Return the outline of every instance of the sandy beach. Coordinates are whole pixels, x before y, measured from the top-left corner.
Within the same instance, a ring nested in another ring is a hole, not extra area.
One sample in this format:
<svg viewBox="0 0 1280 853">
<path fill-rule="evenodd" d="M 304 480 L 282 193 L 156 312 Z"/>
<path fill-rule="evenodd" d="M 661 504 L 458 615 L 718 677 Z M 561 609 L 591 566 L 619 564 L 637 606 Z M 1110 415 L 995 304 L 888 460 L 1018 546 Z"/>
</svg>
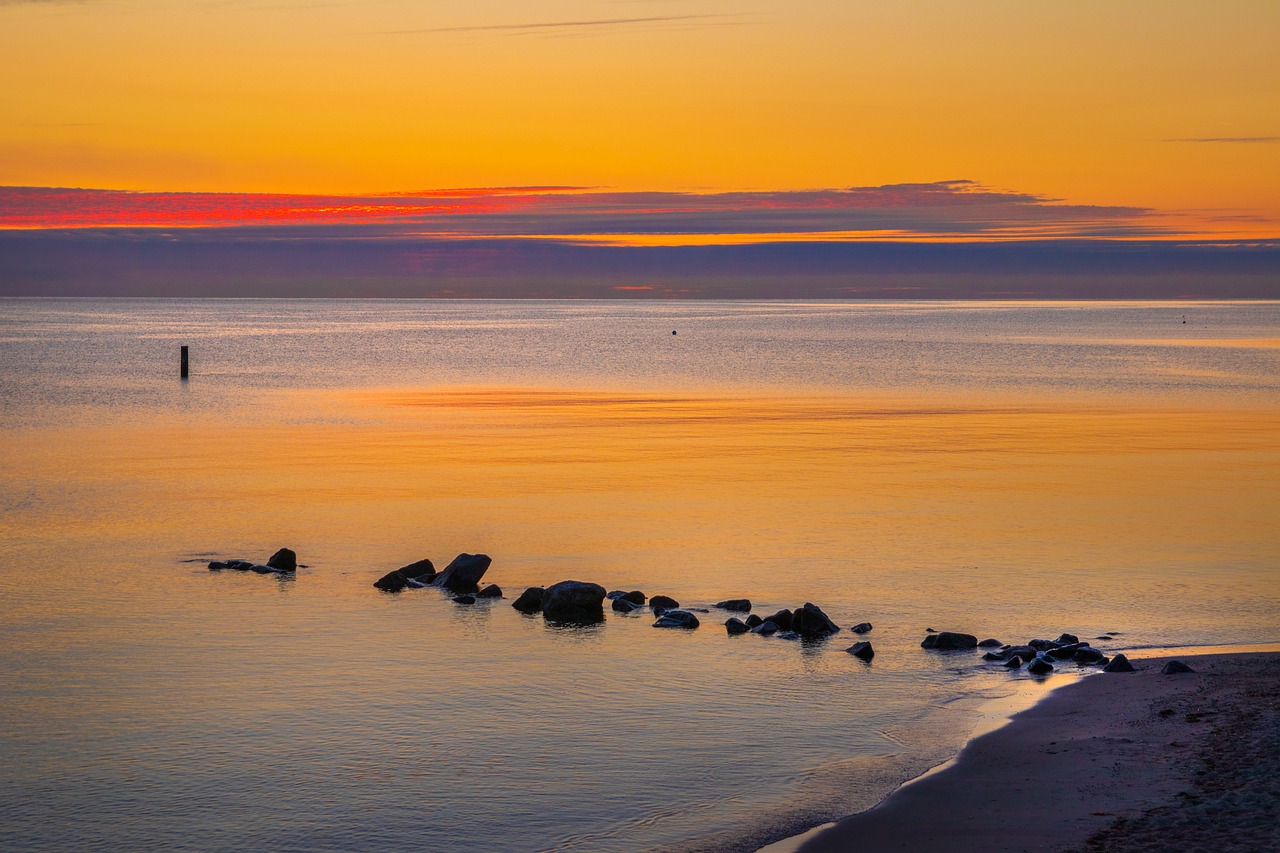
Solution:
<svg viewBox="0 0 1280 853">
<path fill-rule="evenodd" d="M 1136 661 L 1137 673 L 1100 674 L 1062 688 L 1003 727 L 972 741 L 951 766 L 902 787 L 877 808 L 842 820 L 798 847 L 804 853 L 947 850 L 951 853 L 1013 851 L 1152 851 L 1175 850 L 1253 851 L 1280 850 L 1280 652 L 1177 656 L 1197 672 L 1168 676 L 1160 672 L 1169 657 Z"/>
</svg>

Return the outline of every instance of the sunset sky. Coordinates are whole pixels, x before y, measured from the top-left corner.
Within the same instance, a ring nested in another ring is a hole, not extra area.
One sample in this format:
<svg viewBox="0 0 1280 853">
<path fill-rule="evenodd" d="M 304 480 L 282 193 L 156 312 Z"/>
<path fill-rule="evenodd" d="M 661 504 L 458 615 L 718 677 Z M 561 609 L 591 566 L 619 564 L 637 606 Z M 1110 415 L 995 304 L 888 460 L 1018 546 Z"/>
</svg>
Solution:
<svg viewBox="0 0 1280 853">
<path fill-rule="evenodd" d="M 824 0 L 566 0 L 451 3 L 416 0 L 0 0 L 0 229 L 335 227 L 400 239 L 517 238 L 628 246 L 677 246 L 785 241 L 1078 239 L 1276 241 L 1280 235 L 1280 6 L 1271 0 L 1035 3 L 1009 0 L 907 0 L 890 3 Z M 20 188 L 74 188 L 142 193 L 49 193 Z M 456 192 L 458 188 L 513 188 L 518 191 Z"/>
</svg>

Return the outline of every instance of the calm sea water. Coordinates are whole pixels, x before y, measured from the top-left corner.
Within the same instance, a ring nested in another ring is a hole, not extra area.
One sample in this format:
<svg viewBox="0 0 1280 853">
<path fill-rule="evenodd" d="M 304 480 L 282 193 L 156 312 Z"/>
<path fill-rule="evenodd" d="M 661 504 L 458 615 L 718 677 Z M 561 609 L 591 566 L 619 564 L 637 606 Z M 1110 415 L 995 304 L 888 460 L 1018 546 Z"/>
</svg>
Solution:
<svg viewBox="0 0 1280 853">
<path fill-rule="evenodd" d="M 917 648 L 927 627 L 1009 639 L 1122 631 L 1113 646 L 1275 642 L 1280 632 L 1280 303 L 742 303 L 0 300 L 0 850 L 332 850 L 563 851 L 744 850 L 875 802 L 896 784 L 950 755 L 969 733 L 977 700 L 1009 692 L 1021 677 L 984 667 L 975 654 L 934 654 Z M 877 657 L 867 665 L 846 654 L 849 632 L 817 645 L 726 635 L 714 610 L 696 632 L 652 630 L 650 617 L 613 615 L 595 628 L 555 628 L 508 606 L 523 586 L 573 578 L 672 596 L 693 607 L 744 595 L 762 612 L 813 600 L 844 626 L 871 620 Z M 369 586 L 381 573 L 426 556 L 442 565 L 461 551 L 488 553 L 507 600 L 460 607 L 433 589 L 386 595 Z M 211 557 L 263 558 L 287 545 L 308 565 L 292 579 L 205 571 Z M 192 346 L 191 381 L 177 381 L 178 344 Z"/>
</svg>

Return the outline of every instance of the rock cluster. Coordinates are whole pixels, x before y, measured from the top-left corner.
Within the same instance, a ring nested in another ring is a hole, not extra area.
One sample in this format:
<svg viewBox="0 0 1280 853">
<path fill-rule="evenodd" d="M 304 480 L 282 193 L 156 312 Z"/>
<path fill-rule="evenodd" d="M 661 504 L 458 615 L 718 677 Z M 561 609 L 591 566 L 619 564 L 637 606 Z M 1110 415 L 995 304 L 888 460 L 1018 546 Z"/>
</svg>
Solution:
<svg viewBox="0 0 1280 853">
<path fill-rule="evenodd" d="M 1094 648 L 1086 641 L 1080 641 L 1076 635 L 1064 633 L 1054 640 L 1032 639 L 1021 645 L 1001 645 L 997 640 L 985 640 L 978 644 L 972 635 L 944 633 L 927 635 L 921 645 L 925 648 L 950 649 L 1001 646 L 997 649 L 983 654 L 983 660 L 1000 663 L 1008 669 L 1019 669 L 1025 665 L 1028 672 L 1038 675 L 1047 675 L 1055 670 L 1054 663 L 1072 662 L 1078 666 L 1103 665 L 1106 672 L 1132 672 L 1133 668 L 1122 654 L 1113 660 L 1100 650 Z"/>
<path fill-rule="evenodd" d="M 262 564 L 240 559 L 234 559 L 208 562 L 208 569 L 212 571 L 233 570 L 238 571 L 250 571 L 261 574 L 294 574 L 299 567 L 294 550 L 282 547 Z"/>
</svg>

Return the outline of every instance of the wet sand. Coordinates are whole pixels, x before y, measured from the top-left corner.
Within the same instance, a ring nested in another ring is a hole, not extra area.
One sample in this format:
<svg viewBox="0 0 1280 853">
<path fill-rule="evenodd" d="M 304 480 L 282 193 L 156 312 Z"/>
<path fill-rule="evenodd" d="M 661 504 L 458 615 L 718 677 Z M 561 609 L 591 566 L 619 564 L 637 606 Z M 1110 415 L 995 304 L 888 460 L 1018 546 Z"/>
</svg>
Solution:
<svg viewBox="0 0 1280 853">
<path fill-rule="evenodd" d="M 1194 674 L 1162 675 L 1165 657 L 1135 661 L 1137 673 L 1099 674 L 1057 690 L 1002 728 L 973 740 L 951 766 L 902 787 L 876 808 L 845 819 L 807 839 L 798 849 L 803 853 L 945 850 L 949 853 L 1017 851 L 1142 851 L 1211 849 L 1215 852 L 1280 850 L 1280 652 L 1176 656 L 1196 670 Z"/>
</svg>

